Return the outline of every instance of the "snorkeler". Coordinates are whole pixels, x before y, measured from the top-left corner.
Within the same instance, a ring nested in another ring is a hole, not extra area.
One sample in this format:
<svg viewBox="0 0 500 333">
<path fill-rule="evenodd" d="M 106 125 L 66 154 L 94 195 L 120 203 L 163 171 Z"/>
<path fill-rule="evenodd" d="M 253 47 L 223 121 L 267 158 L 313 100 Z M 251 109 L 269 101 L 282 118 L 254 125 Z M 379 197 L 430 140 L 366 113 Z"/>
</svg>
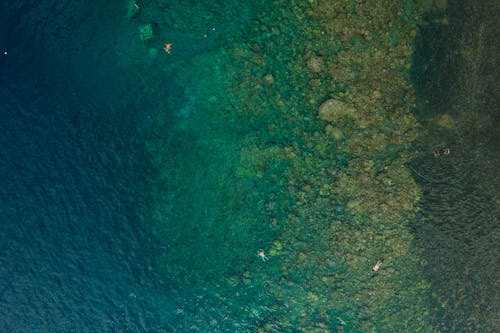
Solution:
<svg viewBox="0 0 500 333">
<path fill-rule="evenodd" d="M 260 249 L 257 254 L 260 259 L 264 262 L 268 261 L 269 259 L 266 255 L 263 249 Z"/>
<path fill-rule="evenodd" d="M 382 263 L 381 259 L 380 261 L 379 259 L 373 267 L 372 266 L 372 271 L 375 272 L 377 272 L 379 270 Z"/>
</svg>

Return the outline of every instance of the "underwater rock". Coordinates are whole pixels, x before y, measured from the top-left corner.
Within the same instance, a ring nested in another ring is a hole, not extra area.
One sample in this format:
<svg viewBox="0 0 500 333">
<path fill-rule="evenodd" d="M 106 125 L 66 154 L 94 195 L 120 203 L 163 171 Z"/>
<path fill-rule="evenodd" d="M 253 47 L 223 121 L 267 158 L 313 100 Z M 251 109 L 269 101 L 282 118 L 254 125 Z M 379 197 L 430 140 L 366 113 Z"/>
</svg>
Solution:
<svg viewBox="0 0 500 333">
<path fill-rule="evenodd" d="M 325 129 L 327 133 L 328 134 L 337 141 L 343 138 L 343 133 L 341 129 L 332 126 L 331 124 L 327 125 Z"/>
<path fill-rule="evenodd" d="M 455 122 L 453 118 L 448 114 L 444 114 L 438 119 L 437 123 L 439 126 L 448 129 L 453 129 L 455 126 Z"/>
<path fill-rule="evenodd" d="M 320 87 L 321 83 L 321 80 L 317 79 L 311 79 L 309 82 L 309 86 L 313 89 Z"/>
<path fill-rule="evenodd" d="M 139 36 L 142 41 L 147 41 L 153 38 L 153 28 L 151 24 L 147 24 L 139 26 Z"/>
<path fill-rule="evenodd" d="M 440 10 L 445 10 L 447 8 L 448 4 L 447 5 L 447 0 L 435 0 L 434 3 L 435 1 L 435 6 Z"/>
<path fill-rule="evenodd" d="M 355 109 L 346 103 L 335 99 L 329 99 L 321 104 L 318 111 L 319 118 L 323 120 L 333 122 L 344 116 L 348 116 L 354 114 Z"/>
<path fill-rule="evenodd" d="M 261 48 L 259 44 L 253 44 L 251 48 L 251 50 L 255 53 L 260 53 Z"/>
<path fill-rule="evenodd" d="M 307 67 L 310 71 L 314 73 L 318 73 L 322 71 L 324 67 L 324 59 L 316 55 L 312 55 L 307 61 Z"/>
<path fill-rule="evenodd" d="M 264 84 L 269 85 L 271 85 L 275 83 L 275 79 L 274 76 L 270 73 L 266 75 L 263 78 L 263 80 Z"/>
<path fill-rule="evenodd" d="M 277 240 L 273 243 L 272 249 L 271 247 L 269 254 L 270 256 L 274 256 L 279 255 L 279 253 L 283 250 L 283 246 L 281 242 Z"/>
</svg>

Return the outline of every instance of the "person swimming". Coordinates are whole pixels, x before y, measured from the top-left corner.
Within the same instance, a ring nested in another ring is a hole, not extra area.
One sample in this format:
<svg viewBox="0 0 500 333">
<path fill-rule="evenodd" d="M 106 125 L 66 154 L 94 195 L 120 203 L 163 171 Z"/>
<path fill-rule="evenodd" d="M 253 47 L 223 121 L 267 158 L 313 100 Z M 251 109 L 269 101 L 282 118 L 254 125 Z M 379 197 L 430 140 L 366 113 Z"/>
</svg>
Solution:
<svg viewBox="0 0 500 333">
<path fill-rule="evenodd" d="M 259 249 L 258 254 L 257 254 L 260 259 L 264 262 L 268 261 L 269 259 L 266 255 L 263 249 Z"/>
<path fill-rule="evenodd" d="M 373 267 L 372 266 L 372 271 L 375 272 L 377 272 L 380 268 L 382 264 L 382 261 L 380 260 L 379 259 Z"/>
</svg>

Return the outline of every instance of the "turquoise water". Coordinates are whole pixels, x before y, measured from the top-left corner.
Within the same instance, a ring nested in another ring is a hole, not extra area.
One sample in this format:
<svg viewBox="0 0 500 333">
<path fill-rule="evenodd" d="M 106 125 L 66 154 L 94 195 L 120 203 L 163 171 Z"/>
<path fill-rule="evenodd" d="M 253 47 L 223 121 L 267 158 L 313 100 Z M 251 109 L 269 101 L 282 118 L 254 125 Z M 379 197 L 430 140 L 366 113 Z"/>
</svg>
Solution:
<svg viewBox="0 0 500 333">
<path fill-rule="evenodd" d="M 489 329 L 482 317 L 448 289 L 431 288 L 445 284 L 439 262 L 460 245 L 443 252 L 427 245 L 446 241 L 447 232 L 439 233 L 439 223 L 419 224 L 439 220 L 443 197 L 460 195 L 429 184 L 429 180 L 445 177 L 446 170 L 425 154 L 429 142 L 414 140 L 408 109 L 418 113 L 422 125 L 428 120 L 418 88 L 416 107 L 409 105 L 411 90 L 398 79 L 409 77 L 404 58 L 412 55 L 407 37 L 417 35 L 418 9 L 409 3 L 355 7 L 354 2 L 296 1 L 186 1 L 181 3 L 112 0 L 101 3 L 44 0 L 39 2 L 21 1 L 1 4 L 0 44 L 1 56 L 0 187 L 1 240 L 0 331 L 11 332 L 345 332 L 432 331 Z M 328 98 L 340 98 L 358 105 L 361 114 L 374 103 L 386 120 L 366 115 L 345 120 L 341 127 L 318 119 L 318 107 Z M 377 61 L 387 74 L 364 71 L 363 57 L 376 58 L 387 48 L 387 57 L 397 53 L 397 71 L 382 60 Z M 472 301 L 481 300 L 495 285 L 485 267 Z M 459 170 L 470 169 L 470 158 L 455 163 L 460 185 L 473 178 Z M 418 79 L 425 81 L 425 53 L 415 60 Z M 444 270 L 463 289 L 471 280 L 457 278 L 457 270 Z M 426 156 L 411 163 L 411 172 L 405 169 L 409 152 Z M 490 315 L 498 306 L 492 298 L 481 309 Z M 351 99 L 361 88 L 374 89 L 360 100 Z M 373 148 L 385 140 L 397 140 L 382 151 Z M 386 16 L 393 18 L 400 30 L 385 26 Z M 461 304 L 449 312 L 444 304 L 449 299 Z M 375 27 L 391 29 L 389 34 L 368 33 Z M 464 314 L 476 317 L 467 326 L 459 320 Z M 264 263 L 256 254 L 262 248 L 270 259 Z M 423 199 L 418 201 L 419 193 L 410 173 L 422 187 Z M 417 200 L 421 207 L 419 214 L 409 213 Z M 478 224 L 479 228 L 495 234 L 497 228 Z M 378 259 L 382 264 L 380 272 L 371 271 Z M 496 170 L 483 167 L 484 173 L 492 176 Z M 486 188 L 493 198 L 497 193 L 493 187 Z M 495 215 L 486 210 L 483 221 Z M 482 249 L 494 261 L 496 254 Z M 466 237 L 458 239 L 460 244 L 471 241 Z M 442 137 L 435 140 L 440 145 L 447 143 Z"/>
</svg>

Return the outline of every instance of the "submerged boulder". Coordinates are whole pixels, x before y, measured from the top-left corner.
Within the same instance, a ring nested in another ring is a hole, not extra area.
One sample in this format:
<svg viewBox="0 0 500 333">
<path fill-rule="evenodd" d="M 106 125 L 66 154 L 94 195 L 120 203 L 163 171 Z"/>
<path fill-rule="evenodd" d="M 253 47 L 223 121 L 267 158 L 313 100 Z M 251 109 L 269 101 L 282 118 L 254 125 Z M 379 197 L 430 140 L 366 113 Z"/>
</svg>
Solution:
<svg viewBox="0 0 500 333">
<path fill-rule="evenodd" d="M 138 28 L 139 32 L 139 36 L 142 41 L 147 41 L 152 39 L 154 35 L 153 28 L 151 24 L 144 24 L 146 25 L 142 25 Z"/>
<path fill-rule="evenodd" d="M 339 120 L 341 118 L 348 116 L 348 117 L 353 115 L 355 111 L 353 107 L 344 102 L 334 99 L 328 99 L 319 106 L 318 115 L 320 119 L 331 122 Z"/>
<path fill-rule="evenodd" d="M 312 55 L 307 61 L 307 67 L 311 72 L 316 73 L 320 73 L 324 68 L 324 61 L 322 57 L 316 55 Z"/>
</svg>

